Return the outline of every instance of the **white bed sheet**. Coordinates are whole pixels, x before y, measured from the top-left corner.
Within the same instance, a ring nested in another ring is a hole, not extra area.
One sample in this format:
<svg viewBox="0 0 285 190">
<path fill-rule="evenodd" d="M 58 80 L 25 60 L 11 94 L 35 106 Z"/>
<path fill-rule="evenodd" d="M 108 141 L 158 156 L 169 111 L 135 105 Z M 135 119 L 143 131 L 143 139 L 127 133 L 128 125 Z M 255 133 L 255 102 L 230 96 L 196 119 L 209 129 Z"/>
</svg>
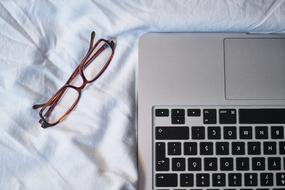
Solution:
<svg viewBox="0 0 285 190">
<path fill-rule="evenodd" d="M 67 1 L 47 0 L 29 0 L 23 1 L 1 0 L 0 5 L 0 157 L 0 190 L 60 190 L 64 189 L 75 190 L 135 190 L 138 181 L 137 164 L 137 152 L 135 119 L 136 105 L 136 83 L 137 51 L 139 37 L 144 33 L 152 31 L 161 32 L 225 31 L 242 32 L 285 32 L 285 0 L 253 0 L 249 1 L 241 0 L 222 1 L 152 0 L 100 0 L 71 0 Z M 62 85 L 79 62 L 84 54 L 88 46 L 89 36 L 92 30 L 96 31 L 98 37 L 114 37 L 118 40 L 115 56 L 110 66 L 100 79 L 88 87 L 84 92 L 77 109 L 61 124 L 56 127 L 48 129 L 41 129 L 38 120 L 38 112 L 30 108 L 33 104 L 45 101 Z"/>
</svg>

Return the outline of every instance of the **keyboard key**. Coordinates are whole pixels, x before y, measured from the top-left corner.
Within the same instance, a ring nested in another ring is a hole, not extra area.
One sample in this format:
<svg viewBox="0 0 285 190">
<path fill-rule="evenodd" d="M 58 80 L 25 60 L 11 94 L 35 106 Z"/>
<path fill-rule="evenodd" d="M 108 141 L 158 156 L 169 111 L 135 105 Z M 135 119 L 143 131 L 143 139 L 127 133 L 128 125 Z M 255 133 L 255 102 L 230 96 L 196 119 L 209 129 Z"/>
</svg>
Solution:
<svg viewBox="0 0 285 190">
<path fill-rule="evenodd" d="M 169 171 L 169 158 L 162 158 L 164 159 L 156 160 L 156 171 Z"/>
<path fill-rule="evenodd" d="M 159 171 L 169 171 L 169 159 L 165 157 L 165 143 L 161 142 L 157 142 L 155 145 L 155 149 L 156 151 L 155 155 L 156 161 L 156 170 Z"/>
<path fill-rule="evenodd" d="M 213 155 L 213 143 L 211 142 L 200 142 L 200 155 Z"/>
<path fill-rule="evenodd" d="M 173 158 L 172 161 L 172 170 L 175 171 L 184 171 L 185 169 L 185 158 Z"/>
<path fill-rule="evenodd" d="M 204 170 L 207 171 L 217 171 L 217 158 L 204 158 Z"/>
<path fill-rule="evenodd" d="M 203 112 L 203 120 L 204 124 L 216 124 L 217 122 L 217 116 L 216 109 L 204 109 Z"/>
<path fill-rule="evenodd" d="M 177 140 L 181 139 L 185 139 L 185 140 L 189 139 L 189 128 L 187 127 L 156 127 L 155 131 L 156 137 L 156 139 L 163 140 L 173 140 L 177 139 Z"/>
<path fill-rule="evenodd" d="M 279 157 L 268 157 L 268 170 L 281 170 L 281 158 Z"/>
<path fill-rule="evenodd" d="M 245 173 L 244 176 L 244 182 L 245 186 L 257 186 L 258 184 L 258 177 L 257 173 Z"/>
<path fill-rule="evenodd" d="M 205 128 L 201 126 L 195 126 L 191 127 L 192 140 L 193 139 L 197 140 L 201 139 L 205 139 Z"/>
<path fill-rule="evenodd" d="M 198 173 L 200 174 L 196 174 L 196 186 L 199 187 L 208 187 L 210 184 L 210 179 L 209 174 L 203 173 Z"/>
<path fill-rule="evenodd" d="M 197 143 L 195 142 L 185 142 L 184 145 L 184 154 L 187 155 L 197 155 Z"/>
<path fill-rule="evenodd" d="M 276 176 L 277 186 L 285 186 L 285 173 L 277 173 Z"/>
<path fill-rule="evenodd" d="M 249 158 L 239 157 L 237 158 L 236 159 L 236 170 L 241 171 L 248 171 L 249 169 Z"/>
<path fill-rule="evenodd" d="M 252 139 L 252 127 L 248 126 L 242 126 L 244 127 L 240 127 L 239 130 L 240 139 Z"/>
<path fill-rule="evenodd" d="M 201 171 L 201 158 L 188 158 L 188 170 L 191 171 Z"/>
<path fill-rule="evenodd" d="M 219 127 L 208 127 L 208 139 L 221 139 L 221 128 Z"/>
<path fill-rule="evenodd" d="M 255 128 L 255 135 L 256 139 L 268 139 L 268 127 L 264 126 L 258 126 L 256 127 Z"/>
<path fill-rule="evenodd" d="M 181 143 L 179 142 L 169 142 L 168 145 L 168 155 L 181 155 Z"/>
<path fill-rule="evenodd" d="M 227 142 L 216 142 L 216 154 L 219 155 L 228 155 L 229 153 L 229 143 Z"/>
<path fill-rule="evenodd" d="M 284 139 L 284 130 L 282 126 L 272 126 L 271 129 L 271 138 L 274 139 Z"/>
<path fill-rule="evenodd" d="M 171 117 L 171 123 L 174 124 L 185 124 L 185 117 L 184 117 L 175 116 Z"/>
<path fill-rule="evenodd" d="M 280 154 L 284 155 L 285 153 L 285 141 L 281 141 L 283 142 L 279 142 L 279 150 Z"/>
<path fill-rule="evenodd" d="M 233 171 L 233 158 L 220 158 L 220 170 L 223 171 Z"/>
<path fill-rule="evenodd" d="M 285 116 L 284 118 L 285 113 L 285 109 L 239 109 L 239 122 L 242 124 L 274 124 L 285 123 Z"/>
<path fill-rule="evenodd" d="M 155 143 L 156 157 L 157 159 L 161 159 L 165 158 L 166 151 L 165 150 L 165 143 L 163 142 L 157 142 Z"/>
<path fill-rule="evenodd" d="M 194 184 L 194 178 L 193 174 L 188 174 L 189 173 L 185 174 L 181 174 L 180 177 L 180 183 L 181 187 L 192 187 Z"/>
<path fill-rule="evenodd" d="M 235 155 L 245 155 L 245 143 L 243 142 L 232 142 L 232 154 Z"/>
<path fill-rule="evenodd" d="M 226 186 L 225 181 L 226 181 L 226 177 L 225 174 L 221 173 L 214 173 L 216 174 L 212 174 L 212 178 L 213 186 L 216 187 L 222 187 Z"/>
<path fill-rule="evenodd" d="M 259 142 L 248 142 L 248 154 L 251 155 L 260 155 L 261 153 L 261 143 Z"/>
<path fill-rule="evenodd" d="M 178 183 L 178 176 L 177 174 L 161 173 L 160 174 L 156 174 L 156 187 L 177 187 Z"/>
<path fill-rule="evenodd" d="M 265 170 L 265 158 L 263 157 L 253 157 L 252 160 L 252 170 Z"/>
<path fill-rule="evenodd" d="M 241 186 L 242 184 L 242 175 L 239 173 L 229 173 L 228 176 L 228 183 L 230 187 L 235 186 Z"/>
<path fill-rule="evenodd" d="M 155 112 L 155 116 L 158 117 L 168 117 L 169 115 L 169 110 L 167 109 L 156 109 Z"/>
<path fill-rule="evenodd" d="M 263 143 L 264 153 L 265 155 L 269 155 L 276 154 L 276 142 L 265 142 Z"/>
<path fill-rule="evenodd" d="M 188 109 L 187 111 L 187 115 L 191 117 L 199 117 L 201 114 L 201 110 L 199 109 Z"/>
<path fill-rule="evenodd" d="M 236 110 L 234 109 L 220 109 L 219 112 L 219 122 L 222 124 L 236 124 L 237 118 Z"/>
<path fill-rule="evenodd" d="M 261 173 L 260 176 L 260 180 L 261 186 L 273 186 L 273 173 Z"/>
<path fill-rule="evenodd" d="M 185 117 L 185 110 L 183 109 L 172 109 L 171 111 L 171 115 L 172 117 L 175 116 Z"/>
<path fill-rule="evenodd" d="M 236 128 L 235 126 L 231 126 L 227 127 L 224 127 L 224 139 L 237 139 Z"/>
</svg>

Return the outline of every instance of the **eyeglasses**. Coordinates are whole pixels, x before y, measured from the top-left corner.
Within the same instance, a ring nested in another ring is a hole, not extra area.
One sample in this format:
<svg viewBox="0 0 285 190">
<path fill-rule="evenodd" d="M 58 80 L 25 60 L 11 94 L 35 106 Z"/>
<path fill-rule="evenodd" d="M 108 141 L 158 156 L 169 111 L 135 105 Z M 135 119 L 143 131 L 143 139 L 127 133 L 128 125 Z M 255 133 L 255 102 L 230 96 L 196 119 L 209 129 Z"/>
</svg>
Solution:
<svg viewBox="0 0 285 190">
<path fill-rule="evenodd" d="M 91 34 L 91 38 L 89 48 L 86 54 L 81 62 L 74 71 L 71 75 L 67 81 L 46 103 L 41 104 L 33 105 L 33 109 L 37 109 L 41 108 L 39 112 L 40 119 L 39 122 L 42 128 L 46 128 L 51 127 L 56 125 L 65 119 L 75 108 L 79 101 L 81 97 L 82 90 L 86 87 L 86 85 L 93 82 L 97 80 L 107 68 L 111 61 L 113 57 L 115 50 L 115 42 L 112 40 L 99 39 L 96 43 L 94 42 L 95 36 L 94 30 Z M 78 80 L 82 80 L 81 85 L 77 85 L 75 84 Z"/>
</svg>

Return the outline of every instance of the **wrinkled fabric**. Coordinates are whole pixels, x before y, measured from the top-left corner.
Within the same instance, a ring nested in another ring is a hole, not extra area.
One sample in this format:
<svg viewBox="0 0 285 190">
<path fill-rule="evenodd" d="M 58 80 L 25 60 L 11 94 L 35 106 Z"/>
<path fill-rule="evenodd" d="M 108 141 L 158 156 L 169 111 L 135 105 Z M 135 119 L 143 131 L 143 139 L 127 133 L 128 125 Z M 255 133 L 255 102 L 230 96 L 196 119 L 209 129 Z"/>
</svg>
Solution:
<svg viewBox="0 0 285 190">
<path fill-rule="evenodd" d="M 234 0 L 222 1 L 208 0 L 204 1 L 146 0 L 102 0 L 98 1 L 94 0 L 27 0 L 23 1 L 1 0 L 0 5 L 0 154 L 0 190 L 7 190 L 132 190 L 136 189 L 138 178 L 137 168 L 136 113 L 136 74 L 139 36 L 147 32 L 222 32 L 285 33 L 285 0 Z M 78 64 L 88 48 L 91 30 L 96 30 L 96 38 L 116 38 L 117 46 L 114 58 L 107 70 L 98 80 L 90 85 L 83 92 L 82 97 L 77 107 L 66 120 L 54 128 L 42 129 L 39 123 L 38 111 L 32 109 L 32 104 L 46 102 L 57 89 L 61 87 Z"/>
</svg>

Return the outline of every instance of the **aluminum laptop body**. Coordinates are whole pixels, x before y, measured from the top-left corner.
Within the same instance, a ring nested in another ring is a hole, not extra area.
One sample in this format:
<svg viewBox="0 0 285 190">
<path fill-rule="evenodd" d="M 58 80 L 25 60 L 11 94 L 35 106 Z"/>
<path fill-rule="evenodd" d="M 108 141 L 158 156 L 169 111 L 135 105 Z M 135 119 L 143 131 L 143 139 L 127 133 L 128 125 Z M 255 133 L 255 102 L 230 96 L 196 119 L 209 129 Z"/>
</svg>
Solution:
<svg viewBox="0 0 285 190">
<path fill-rule="evenodd" d="M 139 45 L 138 90 L 138 132 L 139 190 L 240 189 L 285 189 L 285 147 L 284 143 L 285 111 L 285 37 L 281 35 L 270 35 L 227 33 L 149 33 L 141 37 Z"/>
</svg>

